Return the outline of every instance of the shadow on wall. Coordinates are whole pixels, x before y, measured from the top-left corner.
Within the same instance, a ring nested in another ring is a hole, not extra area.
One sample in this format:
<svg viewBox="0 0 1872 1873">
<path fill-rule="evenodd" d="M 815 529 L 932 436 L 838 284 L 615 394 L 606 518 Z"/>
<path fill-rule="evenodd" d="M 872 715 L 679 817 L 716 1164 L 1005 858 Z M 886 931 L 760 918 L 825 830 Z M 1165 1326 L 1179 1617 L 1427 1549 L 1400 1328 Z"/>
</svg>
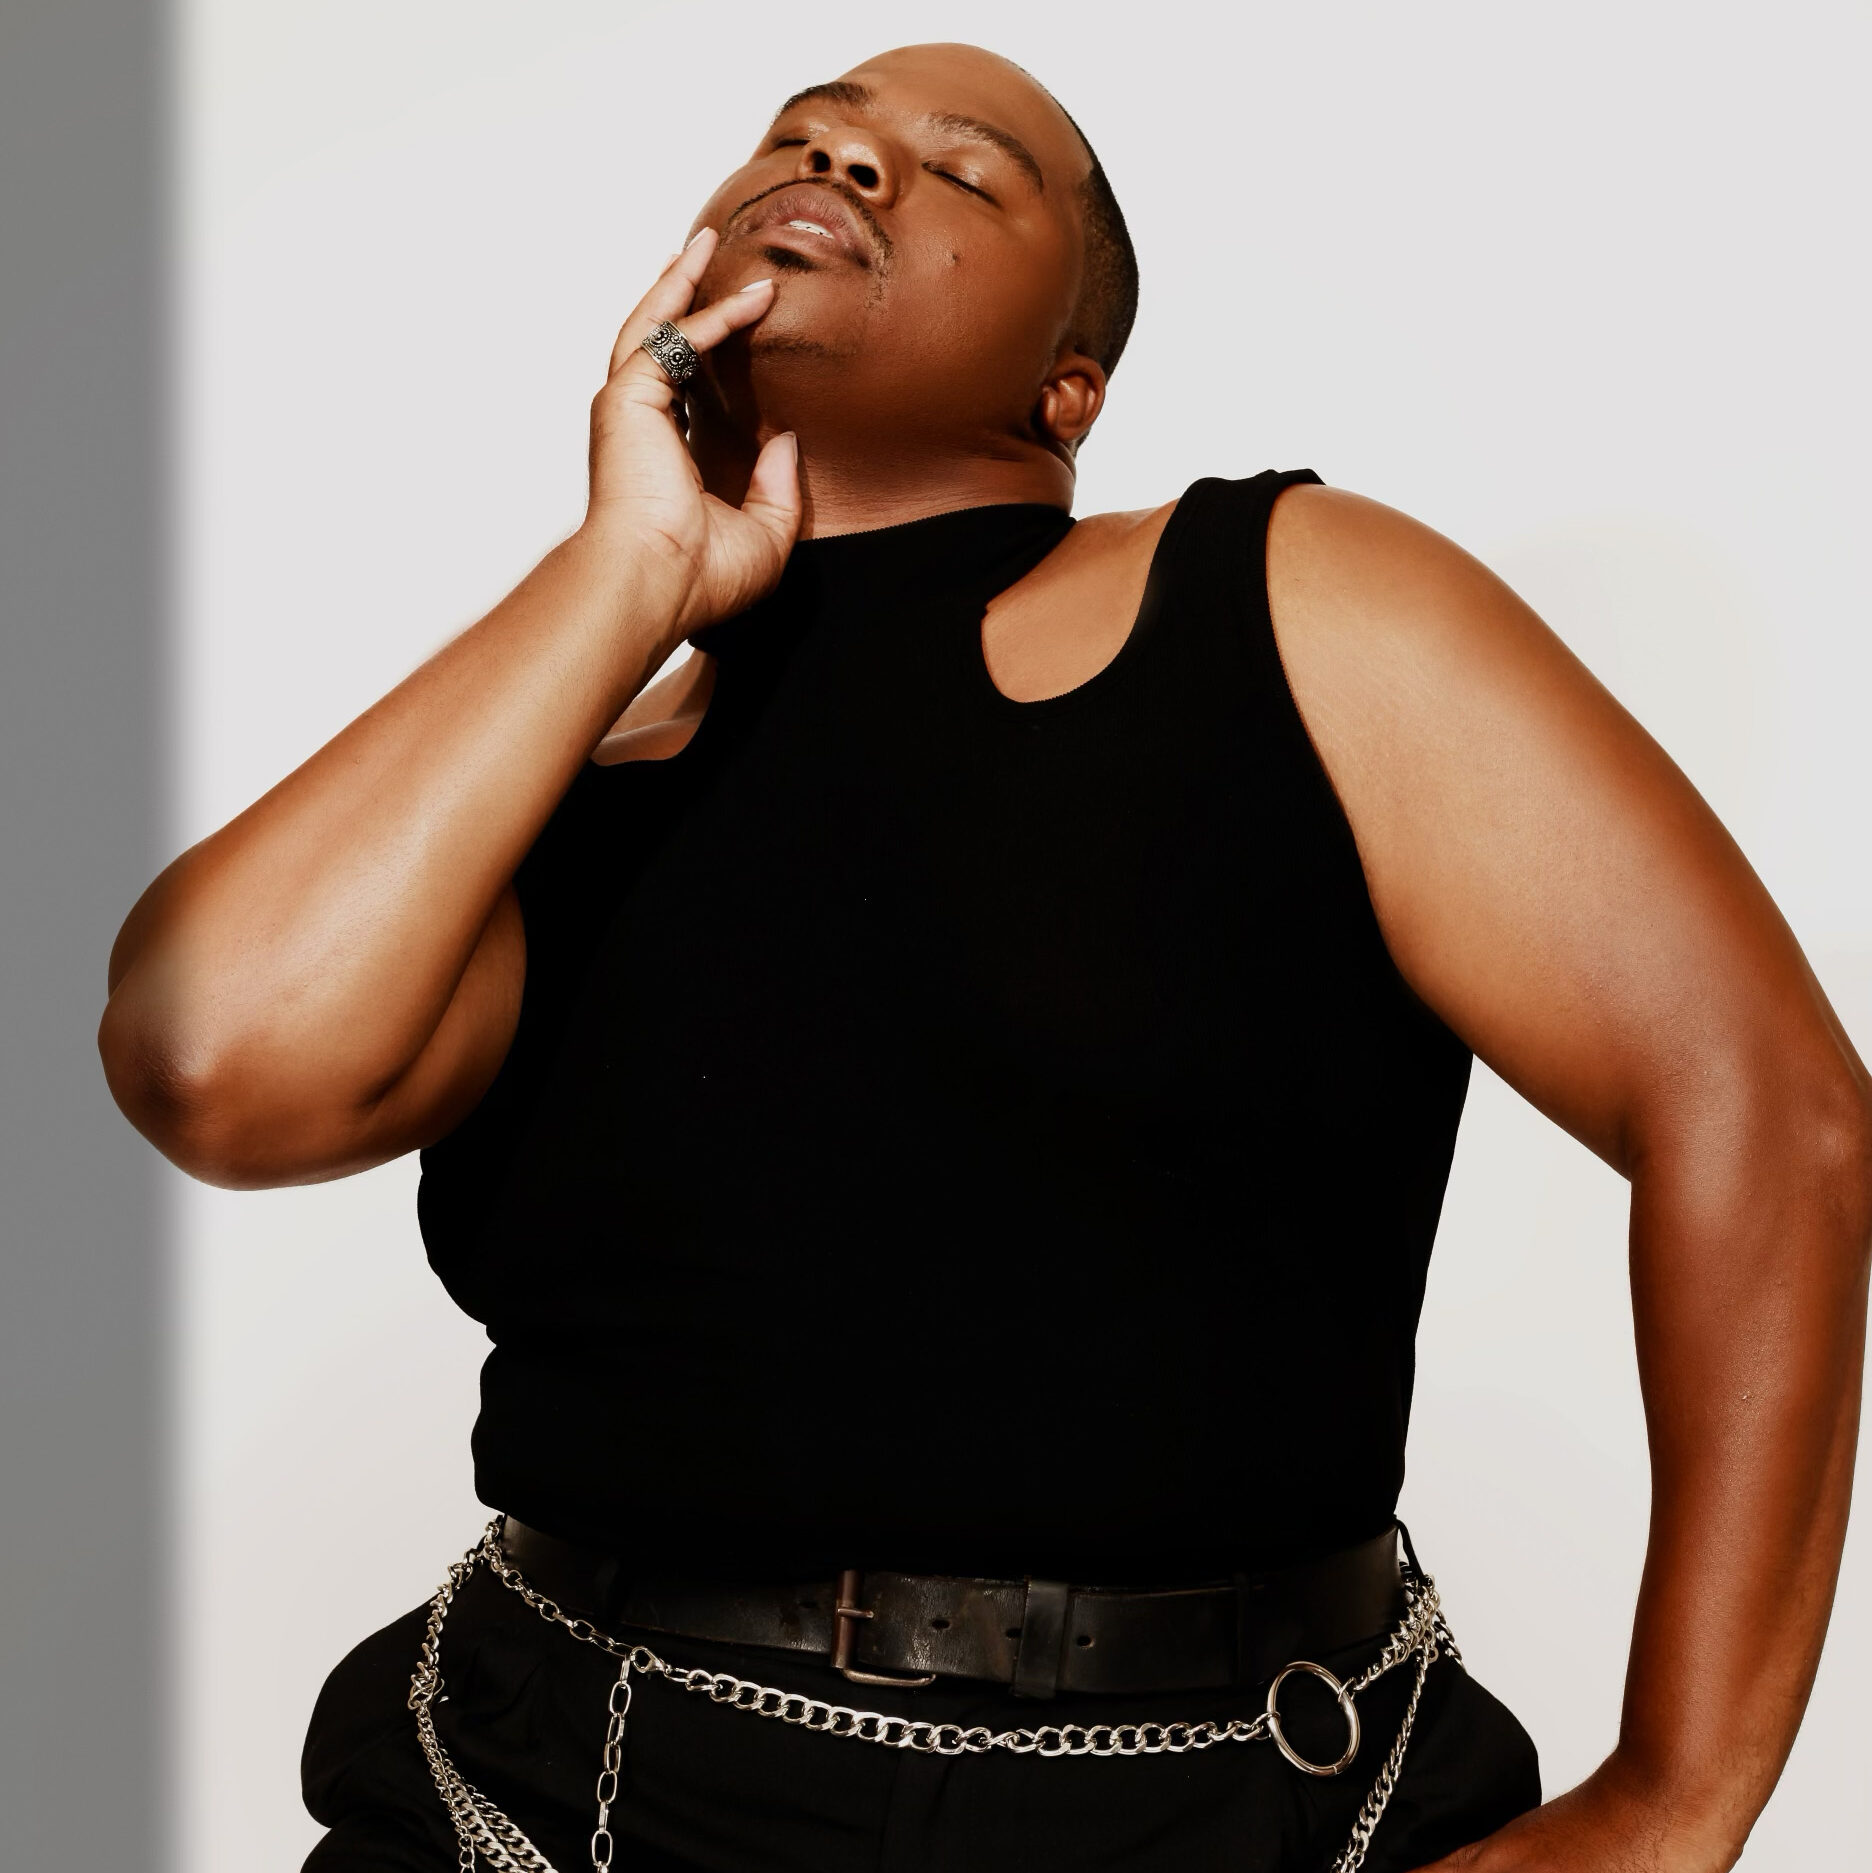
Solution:
<svg viewBox="0 0 1872 1873">
<path fill-rule="evenodd" d="M 163 809 L 164 446 L 162 433 L 165 9 L 124 0 L 11 0 L 0 18 L 0 734 L 0 1404 L 0 1501 L 6 1509 L 5 1585 L 0 1600 L 0 1859 L 23 1870 L 79 1863 L 161 1869 L 168 1830 L 161 1689 L 168 1566 L 164 1336 L 169 1326 L 168 1267 L 156 1160 L 111 1106 L 93 1044 L 113 932 L 156 865 Z"/>
</svg>

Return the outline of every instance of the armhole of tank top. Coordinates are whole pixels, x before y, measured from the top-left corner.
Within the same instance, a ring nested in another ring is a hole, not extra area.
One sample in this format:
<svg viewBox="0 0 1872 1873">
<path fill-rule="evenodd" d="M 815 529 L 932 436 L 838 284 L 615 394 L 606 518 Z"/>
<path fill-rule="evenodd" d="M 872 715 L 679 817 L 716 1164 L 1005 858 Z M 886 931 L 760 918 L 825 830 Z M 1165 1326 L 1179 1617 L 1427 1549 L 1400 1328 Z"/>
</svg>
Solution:
<svg viewBox="0 0 1872 1873">
<path fill-rule="evenodd" d="M 1357 869 L 1361 898 L 1373 940 L 1400 998 L 1414 1014 L 1468 1057 L 1471 1051 L 1404 976 L 1389 948 L 1372 896 L 1358 839 L 1342 799 L 1295 696 L 1273 622 L 1268 576 L 1268 546 L 1274 507 L 1280 496 L 1293 486 L 1327 485 L 1315 471 L 1305 470 L 1267 471 L 1246 481 L 1224 482 L 1219 485 L 1253 495 L 1253 505 L 1242 518 L 1249 521 L 1250 539 L 1242 542 L 1248 562 L 1234 588 L 1241 594 L 1243 622 L 1256 655 L 1264 662 L 1280 718 L 1288 725 L 1296 756 L 1314 778 L 1332 823 L 1342 831 L 1345 849 Z"/>
<path fill-rule="evenodd" d="M 1273 711 L 1304 770 L 1312 776 L 1350 850 L 1357 857 L 1357 840 L 1341 799 L 1295 696 L 1273 622 L 1268 575 L 1268 553 L 1274 505 L 1291 486 L 1325 485 L 1313 470 L 1268 471 L 1246 480 L 1219 482 L 1239 503 L 1234 516 L 1241 528 L 1234 543 L 1239 558 L 1230 567 L 1229 584 L 1239 603 L 1241 628 L 1273 701 Z M 1361 883 L 1365 883 L 1362 857 L 1358 859 Z"/>
<path fill-rule="evenodd" d="M 722 660 L 717 656 L 707 699 L 688 737 L 669 755 L 601 762 L 596 759 L 596 748 L 583 765 L 578 780 L 589 782 L 591 774 L 612 777 L 633 769 L 654 768 L 689 773 L 698 767 L 704 757 L 697 750 L 711 746 L 727 707 L 721 702 L 724 676 Z M 702 639 L 706 636 L 715 644 L 734 641 L 734 631 L 749 614 L 744 612 L 702 629 L 688 640 L 691 655 L 711 656 L 715 653 Z"/>
</svg>

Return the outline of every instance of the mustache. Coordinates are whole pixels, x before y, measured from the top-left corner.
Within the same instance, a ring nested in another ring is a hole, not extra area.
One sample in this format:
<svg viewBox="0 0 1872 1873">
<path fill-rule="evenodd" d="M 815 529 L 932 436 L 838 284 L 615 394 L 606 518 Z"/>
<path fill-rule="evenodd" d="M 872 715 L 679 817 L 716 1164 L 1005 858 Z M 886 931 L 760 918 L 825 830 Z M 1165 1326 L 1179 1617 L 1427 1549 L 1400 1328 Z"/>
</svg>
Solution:
<svg viewBox="0 0 1872 1873">
<path fill-rule="evenodd" d="M 895 246 L 874 213 L 860 195 L 847 184 L 834 179 L 793 177 L 769 186 L 738 205 L 726 219 L 723 232 L 727 232 L 744 212 L 769 196 L 787 188 L 804 185 L 825 189 L 839 197 L 858 219 L 871 240 L 880 271 L 890 264 Z"/>
</svg>

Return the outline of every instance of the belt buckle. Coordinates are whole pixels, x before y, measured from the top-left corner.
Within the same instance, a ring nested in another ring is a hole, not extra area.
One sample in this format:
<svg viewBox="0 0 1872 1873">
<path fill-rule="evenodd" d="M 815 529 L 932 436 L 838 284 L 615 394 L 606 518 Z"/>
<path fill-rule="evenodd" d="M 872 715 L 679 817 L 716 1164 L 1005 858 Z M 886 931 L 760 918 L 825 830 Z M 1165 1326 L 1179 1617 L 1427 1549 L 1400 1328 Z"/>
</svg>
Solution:
<svg viewBox="0 0 1872 1873">
<path fill-rule="evenodd" d="M 847 1569 L 841 1572 L 833 1611 L 834 1639 L 830 1662 L 833 1668 L 851 1682 L 869 1685 L 902 1688 L 919 1688 L 935 1683 L 936 1674 L 905 1676 L 868 1672 L 852 1665 L 858 1621 L 874 1619 L 875 1611 L 858 1605 L 861 1570 Z"/>
</svg>

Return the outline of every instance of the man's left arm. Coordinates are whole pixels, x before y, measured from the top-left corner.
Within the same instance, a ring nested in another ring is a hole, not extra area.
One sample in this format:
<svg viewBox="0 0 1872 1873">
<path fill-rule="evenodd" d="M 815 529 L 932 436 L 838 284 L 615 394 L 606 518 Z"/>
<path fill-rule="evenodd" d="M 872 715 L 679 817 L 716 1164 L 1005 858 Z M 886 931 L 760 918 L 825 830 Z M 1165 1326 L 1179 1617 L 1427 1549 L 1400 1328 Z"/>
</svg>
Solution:
<svg viewBox="0 0 1872 1873">
<path fill-rule="evenodd" d="M 1494 1070 L 1631 1181 L 1631 1283 L 1652 1467 L 1653 1505 L 1618 1747 L 1588 1781 L 1438 1868 L 1709 1873 L 1732 1866 L 1786 1759 L 1817 1667 L 1844 1538 L 1860 1397 L 1872 1215 L 1872 1111 L 1865 1072 L 1766 891 L 1713 815 L 1674 765 L 1512 592 L 1451 543 L 1386 508 L 1334 491 L 1303 486 L 1282 495 L 1269 534 L 1269 585 L 1279 645 L 1302 714 L 1351 822 L 1385 938 L 1406 980 Z"/>
</svg>

